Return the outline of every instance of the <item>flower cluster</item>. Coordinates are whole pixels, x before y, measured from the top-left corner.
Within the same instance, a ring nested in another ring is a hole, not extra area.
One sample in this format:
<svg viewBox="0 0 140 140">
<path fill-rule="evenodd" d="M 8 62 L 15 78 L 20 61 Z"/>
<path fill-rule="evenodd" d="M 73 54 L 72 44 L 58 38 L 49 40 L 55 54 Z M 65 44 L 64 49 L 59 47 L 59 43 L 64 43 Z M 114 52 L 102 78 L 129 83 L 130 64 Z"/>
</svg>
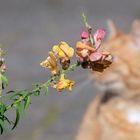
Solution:
<svg viewBox="0 0 140 140">
<path fill-rule="evenodd" d="M 83 31 L 80 36 L 81 36 L 81 41 L 78 41 L 76 44 L 76 57 L 78 58 L 78 62 L 82 67 L 83 68 L 88 68 L 94 71 L 102 72 L 105 69 L 112 63 L 112 57 L 110 53 L 108 52 L 103 52 L 99 51 L 100 46 L 102 41 L 105 36 L 105 30 L 103 29 L 99 29 L 94 33 L 93 38 L 89 32 Z M 64 78 L 65 76 L 64 71 L 68 70 L 71 65 L 70 62 L 72 60 L 70 60 L 74 55 L 74 49 L 71 47 L 65 42 L 60 42 L 59 44 L 52 47 L 52 51 L 50 51 L 49 50 L 47 59 L 41 62 L 40 65 L 45 68 L 49 68 L 52 74 L 52 76 L 56 77 L 57 76 L 59 78 L 55 78 L 52 80 L 50 85 L 54 88 L 56 88 L 59 92 L 66 88 L 67 88 L 70 90 L 72 90 L 72 88 L 75 83 L 75 81 L 72 81 Z M 78 66 L 80 65 L 75 65 Z"/>
<path fill-rule="evenodd" d="M 41 62 L 40 65 L 45 68 L 49 68 L 53 76 L 58 76 L 60 77 L 56 80 L 52 80 L 51 84 L 53 88 L 55 88 L 58 90 L 56 91 L 61 91 L 66 88 L 69 88 L 69 90 L 72 90 L 72 86 L 76 83 L 75 82 L 68 79 L 65 79 L 64 77 L 64 73 L 63 75 L 62 70 L 66 70 L 69 68 L 70 64 L 70 58 L 73 57 L 74 53 L 74 49 L 71 47 L 65 42 L 61 42 L 57 45 L 53 46 L 52 51 L 50 51 L 49 50 L 47 59 Z M 60 67 L 58 62 L 60 62 L 60 64 L 62 68 L 62 69 Z"/>
<path fill-rule="evenodd" d="M 6 129 L 5 125 L 9 124 L 10 125 L 12 130 L 16 127 L 19 122 L 20 119 L 26 109 L 30 104 L 31 100 L 31 96 L 36 95 L 34 96 L 39 96 L 43 92 L 47 95 L 49 92 L 49 86 L 53 87 L 55 89 L 59 92 L 60 92 L 67 88 L 71 91 L 73 86 L 75 85 L 75 81 L 65 78 L 67 73 L 70 71 L 74 70 L 79 66 L 90 69 L 93 71 L 103 72 L 107 67 L 109 67 L 112 62 L 112 55 L 108 52 L 104 52 L 100 51 L 101 43 L 105 36 L 105 30 L 103 29 L 98 29 L 93 35 L 92 33 L 92 29 L 90 25 L 88 24 L 87 19 L 83 13 L 83 19 L 86 27 L 86 31 L 83 31 L 80 36 L 81 36 L 81 40 L 77 42 L 75 46 L 75 50 L 71 47 L 65 42 L 61 42 L 57 45 L 53 46 L 51 50 L 48 53 L 48 55 L 46 59 L 39 64 L 43 67 L 50 70 L 51 74 L 50 78 L 42 84 L 34 84 L 32 89 L 15 90 L 11 90 L 5 93 L 9 93 L 7 94 L 3 94 L 4 90 L 8 85 L 8 80 L 5 71 L 6 71 L 6 67 L 4 57 L 3 58 L 4 53 L 2 49 L 0 47 L 0 133 L 2 134 Z M 15 119 L 14 121 L 10 119 L 7 116 L 7 111 L 11 109 L 16 111 L 15 112 Z M 78 59 L 75 64 L 71 64 L 71 60 L 74 55 L 75 54 Z"/>
<path fill-rule="evenodd" d="M 100 46 L 102 41 L 105 36 L 105 30 L 103 29 L 98 29 L 94 34 L 92 40 L 93 38 L 93 44 L 91 44 L 90 37 L 90 33 L 85 31 L 81 33 L 81 41 L 77 42 L 76 47 L 76 55 L 78 58 L 80 62 L 82 67 L 85 68 L 87 68 L 92 69 L 92 70 L 101 72 L 106 68 L 112 63 L 112 57 L 110 53 L 108 52 L 103 52 L 99 51 Z"/>
<path fill-rule="evenodd" d="M 96 30 L 94 34 L 92 34 L 92 29 L 90 25 L 88 24 L 86 16 L 83 13 L 83 18 L 86 29 L 86 31 L 83 31 L 80 35 L 81 40 L 76 43 L 75 51 L 75 53 L 73 48 L 69 46 L 66 42 L 60 42 L 59 44 L 52 47 L 52 51 L 50 51 L 49 50 L 47 59 L 40 63 L 41 66 L 45 68 L 49 68 L 52 74 L 52 77 L 54 77 L 50 84 L 52 87 L 57 89 L 57 91 L 61 91 L 66 88 L 70 88 L 68 89 L 71 90 L 73 85 L 75 84 L 75 82 L 64 78 L 65 76 L 65 72 L 71 70 L 70 66 L 71 67 L 75 68 L 74 69 L 78 66 L 80 66 L 85 69 L 90 69 L 93 71 L 103 72 L 107 67 L 109 67 L 112 62 L 112 55 L 108 52 L 106 52 L 100 51 L 101 44 L 103 39 L 104 39 L 106 33 L 104 29 L 100 28 Z M 77 63 L 74 67 L 70 63 L 71 60 L 70 60 L 74 55 L 75 54 L 77 58 L 78 58 Z"/>
</svg>

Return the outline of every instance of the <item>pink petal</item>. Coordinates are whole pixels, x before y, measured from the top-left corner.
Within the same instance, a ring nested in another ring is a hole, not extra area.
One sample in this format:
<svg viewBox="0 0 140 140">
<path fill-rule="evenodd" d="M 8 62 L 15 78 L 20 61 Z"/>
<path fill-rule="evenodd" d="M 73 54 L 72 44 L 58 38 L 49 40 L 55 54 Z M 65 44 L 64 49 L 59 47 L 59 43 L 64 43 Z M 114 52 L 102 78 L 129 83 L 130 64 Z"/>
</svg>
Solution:
<svg viewBox="0 0 140 140">
<path fill-rule="evenodd" d="M 89 57 L 90 61 L 92 61 L 92 62 L 100 60 L 102 58 L 102 54 L 98 52 L 96 52 L 92 53 Z"/>
<path fill-rule="evenodd" d="M 95 42 L 99 40 L 102 40 L 105 36 L 106 33 L 105 30 L 100 28 L 100 29 L 97 30 L 94 34 L 94 40 Z"/>
<path fill-rule="evenodd" d="M 102 39 L 104 38 L 106 33 L 104 29 L 98 29 L 94 34 L 94 36 L 93 36 L 96 49 L 98 49 L 100 47 Z"/>
<path fill-rule="evenodd" d="M 83 31 L 80 35 L 81 39 L 85 39 L 89 38 L 89 33 L 85 31 Z"/>
<path fill-rule="evenodd" d="M 94 46 L 95 44 L 96 49 L 98 49 L 99 48 L 101 44 L 101 40 L 97 40 L 99 41 L 95 41 Z"/>
</svg>

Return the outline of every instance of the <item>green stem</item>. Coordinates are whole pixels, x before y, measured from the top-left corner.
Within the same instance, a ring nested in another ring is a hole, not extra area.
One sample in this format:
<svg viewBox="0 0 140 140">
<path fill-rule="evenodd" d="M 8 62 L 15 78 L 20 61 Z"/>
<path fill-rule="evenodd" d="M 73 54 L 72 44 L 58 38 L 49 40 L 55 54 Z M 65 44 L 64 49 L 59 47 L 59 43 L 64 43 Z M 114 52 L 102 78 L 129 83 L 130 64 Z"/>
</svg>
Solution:
<svg viewBox="0 0 140 140">
<path fill-rule="evenodd" d="M 29 91 L 29 93 L 25 96 L 18 97 L 20 98 L 17 100 L 13 103 L 12 103 L 6 107 L 6 110 L 8 110 L 12 108 L 13 106 L 22 101 L 28 96 L 29 96 L 33 95 L 36 91 L 41 90 L 43 90 L 41 89 L 45 86 L 49 86 L 50 82 L 51 84 L 52 79 L 51 77 L 48 81 L 38 87 L 31 91 Z"/>
<path fill-rule="evenodd" d="M 61 75 L 62 74 L 66 74 L 68 72 L 73 70 L 79 66 L 79 63 L 78 62 L 72 65 L 70 65 L 70 67 L 66 70 L 62 70 L 62 73 L 59 75 L 55 75 L 50 78 L 49 79 L 48 81 L 34 89 L 30 91 L 29 92 L 26 96 L 23 96 L 19 97 L 19 99 L 7 106 L 6 109 L 7 110 L 11 109 L 12 107 L 18 103 L 23 101 L 27 96 L 30 96 L 34 94 L 35 92 L 40 91 L 43 89 L 41 88 L 47 87 L 52 83 L 50 82 L 57 80 Z"/>
<path fill-rule="evenodd" d="M 80 63 L 78 62 L 74 64 L 69 66 L 70 67 L 66 70 L 62 70 L 62 73 L 60 74 L 65 74 L 69 72 L 69 71 L 73 71 L 74 70 L 79 66 L 80 66 Z"/>
<path fill-rule="evenodd" d="M 85 26 L 86 27 L 89 34 L 89 38 L 91 46 L 92 47 L 94 47 L 94 41 L 92 35 L 92 29 L 90 25 L 89 26 L 87 18 L 84 13 L 82 15 Z"/>
</svg>

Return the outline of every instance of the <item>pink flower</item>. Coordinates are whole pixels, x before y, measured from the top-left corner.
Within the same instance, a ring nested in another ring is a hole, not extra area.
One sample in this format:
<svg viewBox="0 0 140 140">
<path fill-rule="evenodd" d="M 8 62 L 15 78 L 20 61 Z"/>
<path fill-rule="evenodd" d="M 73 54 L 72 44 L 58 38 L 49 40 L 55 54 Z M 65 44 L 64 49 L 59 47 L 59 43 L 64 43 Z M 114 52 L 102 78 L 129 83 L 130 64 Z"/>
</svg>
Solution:
<svg viewBox="0 0 140 140">
<path fill-rule="evenodd" d="M 98 49 L 100 46 L 102 40 L 105 36 L 106 33 L 105 30 L 100 28 L 101 29 L 99 29 L 95 32 L 93 38 L 94 36 L 95 47 Z"/>
<path fill-rule="evenodd" d="M 83 31 L 80 35 L 81 39 L 88 39 L 89 37 L 89 33 L 85 31 Z"/>
</svg>

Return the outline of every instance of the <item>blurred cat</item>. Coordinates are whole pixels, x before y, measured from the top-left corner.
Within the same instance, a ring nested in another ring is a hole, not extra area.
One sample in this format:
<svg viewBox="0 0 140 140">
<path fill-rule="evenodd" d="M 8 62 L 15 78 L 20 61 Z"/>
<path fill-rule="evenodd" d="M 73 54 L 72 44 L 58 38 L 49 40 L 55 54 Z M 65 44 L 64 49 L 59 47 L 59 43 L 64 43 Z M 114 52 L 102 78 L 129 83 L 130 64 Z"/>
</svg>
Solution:
<svg viewBox="0 0 140 140">
<path fill-rule="evenodd" d="M 110 52 L 114 55 L 114 60 L 113 64 L 102 73 L 94 73 L 93 77 L 94 76 L 97 84 L 103 92 L 103 94 L 96 96 L 89 106 L 85 114 L 77 136 L 75 140 L 140 140 L 140 20 L 135 20 L 132 25 L 132 29 L 130 33 L 126 35 L 119 30 L 112 21 L 109 21 L 109 26 L 111 30 L 111 34 L 108 40 L 103 44 L 101 48 Z"/>
</svg>

